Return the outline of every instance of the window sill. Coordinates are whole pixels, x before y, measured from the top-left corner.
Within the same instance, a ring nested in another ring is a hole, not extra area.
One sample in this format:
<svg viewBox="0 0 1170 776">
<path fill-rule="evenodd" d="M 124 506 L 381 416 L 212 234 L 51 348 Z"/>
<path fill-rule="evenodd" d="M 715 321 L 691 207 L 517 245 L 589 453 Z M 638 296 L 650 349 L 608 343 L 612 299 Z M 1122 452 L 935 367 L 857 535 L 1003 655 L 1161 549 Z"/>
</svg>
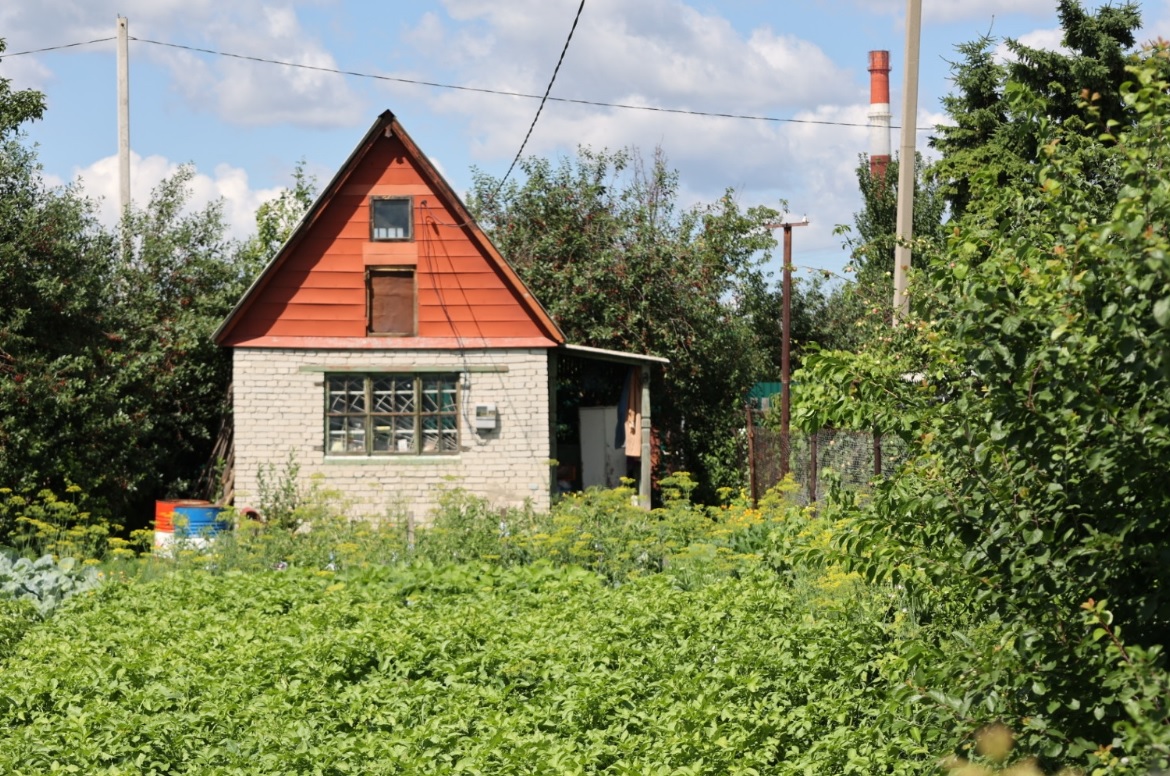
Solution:
<svg viewBox="0 0 1170 776">
<path fill-rule="evenodd" d="M 356 465 L 360 466 L 373 465 L 433 465 L 441 463 L 458 463 L 462 460 L 459 454 L 453 455 L 400 455 L 366 456 L 359 455 L 349 456 L 326 455 L 322 462 L 327 465 Z"/>
</svg>

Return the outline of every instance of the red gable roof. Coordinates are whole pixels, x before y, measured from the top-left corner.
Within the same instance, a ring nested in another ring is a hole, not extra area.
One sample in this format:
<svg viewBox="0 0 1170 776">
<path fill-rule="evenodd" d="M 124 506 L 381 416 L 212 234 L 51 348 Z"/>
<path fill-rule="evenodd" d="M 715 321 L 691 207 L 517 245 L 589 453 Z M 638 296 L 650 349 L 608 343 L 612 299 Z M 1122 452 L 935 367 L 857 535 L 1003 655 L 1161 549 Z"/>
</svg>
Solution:
<svg viewBox="0 0 1170 776">
<path fill-rule="evenodd" d="M 551 347 L 565 342 L 558 327 L 472 218 L 464 204 L 388 110 L 381 115 L 281 249 L 215 333 L 215 342 L 226 347 L 398 348 Z M 371 267 L 413 267 L 417 286 L 417 337 L 367 337 L 366 270 Z M 412 198 L 413 240 L 374 243 L 370 238 L 370 198 L 381 196 Z"/>
</svg>

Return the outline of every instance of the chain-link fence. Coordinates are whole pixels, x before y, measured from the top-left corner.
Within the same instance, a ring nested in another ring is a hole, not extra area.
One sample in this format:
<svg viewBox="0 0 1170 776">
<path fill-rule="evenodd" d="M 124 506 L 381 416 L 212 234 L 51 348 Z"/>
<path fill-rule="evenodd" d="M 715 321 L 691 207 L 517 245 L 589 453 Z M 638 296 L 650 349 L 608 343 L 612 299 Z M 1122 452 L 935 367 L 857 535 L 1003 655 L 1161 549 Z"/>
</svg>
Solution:
<svg viewBox="0 0 1170 776">
<path fill-rule="evenodd" d="M 786 471 L 790 472 L 800 489 L 796 497 L 804 503 L 815 501 L 824 494 L 826 476 L 839 478 L 843 486 L 866 490 L 874 477 L 888 471 L 904 454 L 900 440 L 864 432 L 823 429 L 815 434 L 791 432 L 788 439 L 778 430 L 762 425 L 764 413 L 759 410 L 747 410 L 749 484 L 753 501 L 757 499 L 782 480 Z"/>
</svg>

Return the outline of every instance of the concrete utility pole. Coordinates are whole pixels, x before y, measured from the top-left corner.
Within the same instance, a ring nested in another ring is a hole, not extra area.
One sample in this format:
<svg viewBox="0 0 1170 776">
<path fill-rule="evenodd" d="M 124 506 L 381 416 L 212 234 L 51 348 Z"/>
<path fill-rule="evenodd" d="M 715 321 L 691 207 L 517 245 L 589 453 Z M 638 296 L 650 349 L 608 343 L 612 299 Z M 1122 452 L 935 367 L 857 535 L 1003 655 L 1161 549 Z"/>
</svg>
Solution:
<svg viewBox="0 0 1170 776">
<path fill-rule="evenodd" d="M 123 220 L 129 212 L 131 203 L 130 186 L 130 138 L 129 113 L 128 25 L 128 18 L 117 16 L 117 67 L 118 113 L 119 163 L 120 202 Z"/>
<path fill-rule="evenodd" d="M 783 248 L 781 376 L 782 389 L 781 402 L 781 432 L 784 448 L 781 463 L 781 478 L 789 472 L 790 442 L 790 371 L 792 272 L 792 227 L 807 226 L 809 222 L 806 216 L 799 222 L 787 222 L 765 225 L 770 229 L 780 228 L 784 229 Z"/>
<path fill-rule="evenodd" d="M 896 234 L 894 277 L 893 316 L 894 322 L 909 315 L 909 301 L 907 285 L 907 276 L 912 260 L 912 254 L 909 244 L 913 237 L 913 205 L 915 181 L 916 135 L 921 21 L 921 0 L 907 0 L 906 63 L 903 90 L 903 103 L 897 201 Z"/>
</svg>

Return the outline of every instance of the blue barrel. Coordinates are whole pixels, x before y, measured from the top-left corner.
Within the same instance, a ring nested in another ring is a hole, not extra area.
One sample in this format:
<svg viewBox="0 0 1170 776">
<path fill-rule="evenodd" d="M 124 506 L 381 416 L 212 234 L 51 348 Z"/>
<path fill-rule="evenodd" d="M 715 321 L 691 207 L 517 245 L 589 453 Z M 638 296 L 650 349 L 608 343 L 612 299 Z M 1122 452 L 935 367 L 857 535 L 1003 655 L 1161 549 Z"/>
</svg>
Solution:
<svg viewBox="0 0 1170 776">
<path fill-rule="evenodd" d="M 188 505 L 175 507 L 174 532 L 176 538 L 203 537 L 210 537 L 231 528 L 230 521 L 223 517 L 224 508 L 219 506 L 192 506 Z"/>
</svg>

